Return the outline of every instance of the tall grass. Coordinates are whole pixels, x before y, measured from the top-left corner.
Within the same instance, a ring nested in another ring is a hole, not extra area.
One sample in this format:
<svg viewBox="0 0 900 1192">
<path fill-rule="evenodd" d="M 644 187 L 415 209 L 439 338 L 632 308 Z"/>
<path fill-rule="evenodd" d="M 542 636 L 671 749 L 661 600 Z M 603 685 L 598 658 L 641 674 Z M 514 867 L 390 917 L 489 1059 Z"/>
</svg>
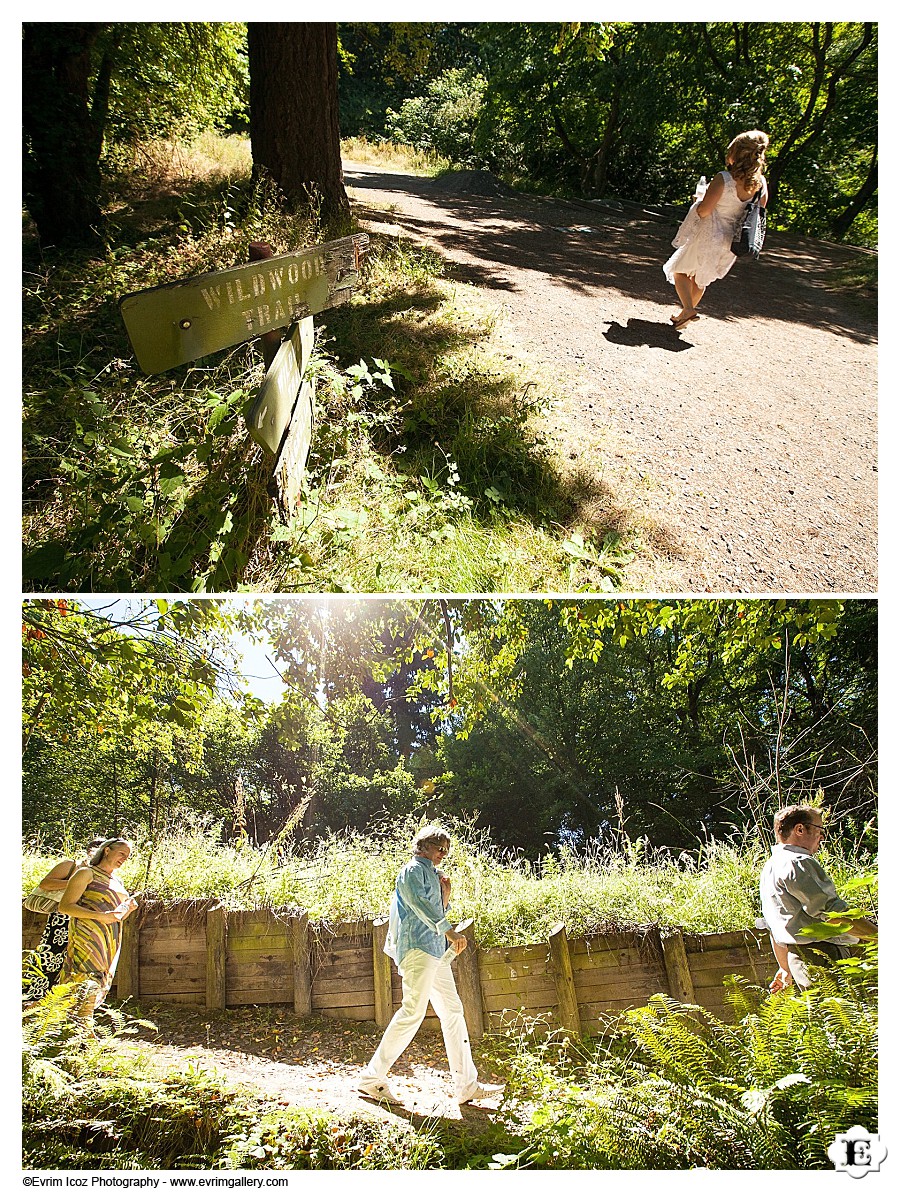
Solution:
<svg viewBox="0 0 900 1192">
<path fill-rule="evenodd" d="M 450 168 L 451 163 L 432 150 L 419 149 L 412 146 L 383 140 L 371 141 L 363 135 L 341 139 L 342 159 L 362 164 L 372 164 L 387 168 L 395 168 L 425 176 L 433 176 Z"/>
<path fill-rule="evenodd" d="M 483 946 L 510 946 L 544 939 L 553 925 L 562 920 L 573 935 L 658 924 L 694 931 L 727 931 L 751 927 L 758 914 L 758 875 L 767 854 L 764 845 L 748 840 L 708 841 L 699 851 L 676 856 L 641 849 L 594 845 L 583 851 L 562 850 L 538 863 L 498 850 L 488 835 L 463 824 L 453 825 L 454 847 L 443 867 L 453 883 L 452 914 L 457 920 L 474 917 L 476 937 Z M 368 835 L 350 832 L 329 835 L 301 849 L 262 850 L 244 842 L 221 843 L 216 829 L 202 823 L 169 830 L 156 842 L 140 843 L 122 872 L 126 885 L 160 899 L 217 899 L 234 910 L 261 906 L 305 908 L 312 919 L 331 922 L 375 916 L 386 911 L 398 869 L 408 857 L 416 825 L 408 822 Z M 842 852 L 836 840 L 822 859 L 851 904 L 872 911 L 874 860 Z M 23 890 L 29 891 L 58 858 L 36 843 L 24 849 Z"/>
</svg>

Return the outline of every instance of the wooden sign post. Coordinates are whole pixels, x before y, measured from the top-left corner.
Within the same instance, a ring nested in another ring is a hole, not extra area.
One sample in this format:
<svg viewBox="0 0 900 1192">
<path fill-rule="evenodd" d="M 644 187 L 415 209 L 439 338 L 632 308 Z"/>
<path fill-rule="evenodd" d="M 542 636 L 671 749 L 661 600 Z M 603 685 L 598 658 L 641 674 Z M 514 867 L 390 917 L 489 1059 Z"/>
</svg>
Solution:
<svg viewBox="0 0 900 1192">
<path fill-rule="evenodd" d="M 257 337 L 262 337 L 267 370 L 265 379 L 247 414 L 248 427 L 254 440 L 277 459 L 271 483 L 283 517 L 293 514 L 301 487 L 312 434 L 314 407 L 313 383 L 304 378 L 313 342 L 312 315 L 348 302 L 358 281 L 361 260 L 370 238 L 361 233 L 295 253 L 265 257 L 265 246 L 253 245 L 251 263 L 124 295 L 118 304 L 139 366 L 148 374 L 158 373 Z M 289 338 L 276 349 L 275 341 L 290 324 Z"/>
</svg>

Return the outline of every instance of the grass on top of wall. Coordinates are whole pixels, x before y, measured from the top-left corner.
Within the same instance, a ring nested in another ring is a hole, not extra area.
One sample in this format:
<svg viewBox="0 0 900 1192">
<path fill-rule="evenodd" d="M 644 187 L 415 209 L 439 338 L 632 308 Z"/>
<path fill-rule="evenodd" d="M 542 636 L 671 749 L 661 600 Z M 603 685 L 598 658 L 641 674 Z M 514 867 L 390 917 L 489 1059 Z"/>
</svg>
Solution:
<svg viewBox="0 0 900 1192">
<path fill-rule="evenodd" d="M 485 833 L 462 824 L 452 826 L 454 846 L 443 868 L 452 881 L 451 918 L 474 918 L 476 937 L 481 946 L 512 946 L 545 938 L 553 925 L 562 920 L 572 935 L 657 925 L 712 932 L 751 928 L 758 915 L 758 876 L 768 851 L 762 843 L 748 839 L 709 840 L 690 852 L 652 851 L 641 840 L 621 846 L 594 844 L 582 851 L 560 850 L 537 863 L 499 850 Z M 245 841 L 222 842 L 211 823 L 198 822 L 164 832 L 154 843 L 137 840 L 133 857 L 121 871 L 126 886 L 163 901 L 216 899 L 230 909 L 304 907 L 312 921 L 338 922 L 370 917 L 386 912 L 398 869 L 411 854 L 410 842 L 418 825 L 407 822 L 378 833 L 343 832 L 329 835 L 300 848 L 258 848 Z M 846 901 L 874 914 L 877 896 L 877 873 L 874 858 L 832 841 L 820 857 Z M 60 857 L 34 842 L 24 850 L 23 892 L 28 892 Z"/>
</svg>

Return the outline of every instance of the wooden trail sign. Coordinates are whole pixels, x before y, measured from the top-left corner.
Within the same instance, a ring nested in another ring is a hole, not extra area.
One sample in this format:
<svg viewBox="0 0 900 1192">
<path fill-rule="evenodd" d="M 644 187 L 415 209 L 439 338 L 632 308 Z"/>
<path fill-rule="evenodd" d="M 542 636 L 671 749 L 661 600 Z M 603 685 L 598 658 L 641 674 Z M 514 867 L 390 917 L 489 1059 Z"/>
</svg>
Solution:
<svg viewBox="0 0 900 1192">
<path fill-rule="evenodd" d="M 348 301 L 358 280 L 360 260 L 368 244 L 368 235 L 361 233 L 296 253 L 286 254 L 125 295 L 118 304 L 139 366 L 148 374 L 161 372 L 245 341 Z"/>
<path fill-rule="evenodd" d="M 269 245 L 251 244 L 251 263 L 126 295 L 118 303 L 138 364 L 148 374 L 158 373 L 256 337 L 263 337 L 264 358 L 268 365 L 265 378 L 245 417 L 253 440 L 277 458 L 270 488 L 286 521 L 293 514 L 300 493 L 313 430 L 314 384 L 304 378 L 314 339 L 312 314 L 346 303 L 358 281 L 360 263 L 369 243 L 368 235 L 361 233 L 295 253 L 272 257 Z M 288 338 L 276 349 L 279 333 L 290 323 Z"/>
</svg>

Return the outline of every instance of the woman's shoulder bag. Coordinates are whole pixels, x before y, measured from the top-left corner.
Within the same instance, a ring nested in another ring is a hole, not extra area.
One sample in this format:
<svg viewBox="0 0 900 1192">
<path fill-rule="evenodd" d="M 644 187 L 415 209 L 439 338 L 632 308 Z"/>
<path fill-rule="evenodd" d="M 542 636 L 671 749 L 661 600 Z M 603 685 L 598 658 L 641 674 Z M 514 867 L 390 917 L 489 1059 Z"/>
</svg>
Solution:
<svg viewBox="0 0 900 1192">
<path fill-rule="evenodd" d="M 766 210 L 760 206 L 759 202 L 762 192 L 761 187 L 749 203 L 735 231 L 731 246 L 732 252 L 737 256 L 751 256 L 754 260 L 758 259 L 764 243 L 766 231 Z"/>
<path fill-rule="evenodd" d="M 34 913 L 47 915 L 57 913 L 64 889 L 49 891 L 42 889 L 39 884 L 30 894 L 23 899 L 23 908 Z M 77 867 L 77 863 L 73 862 L 68 877 L 72 875 Z"/>
</svg>

